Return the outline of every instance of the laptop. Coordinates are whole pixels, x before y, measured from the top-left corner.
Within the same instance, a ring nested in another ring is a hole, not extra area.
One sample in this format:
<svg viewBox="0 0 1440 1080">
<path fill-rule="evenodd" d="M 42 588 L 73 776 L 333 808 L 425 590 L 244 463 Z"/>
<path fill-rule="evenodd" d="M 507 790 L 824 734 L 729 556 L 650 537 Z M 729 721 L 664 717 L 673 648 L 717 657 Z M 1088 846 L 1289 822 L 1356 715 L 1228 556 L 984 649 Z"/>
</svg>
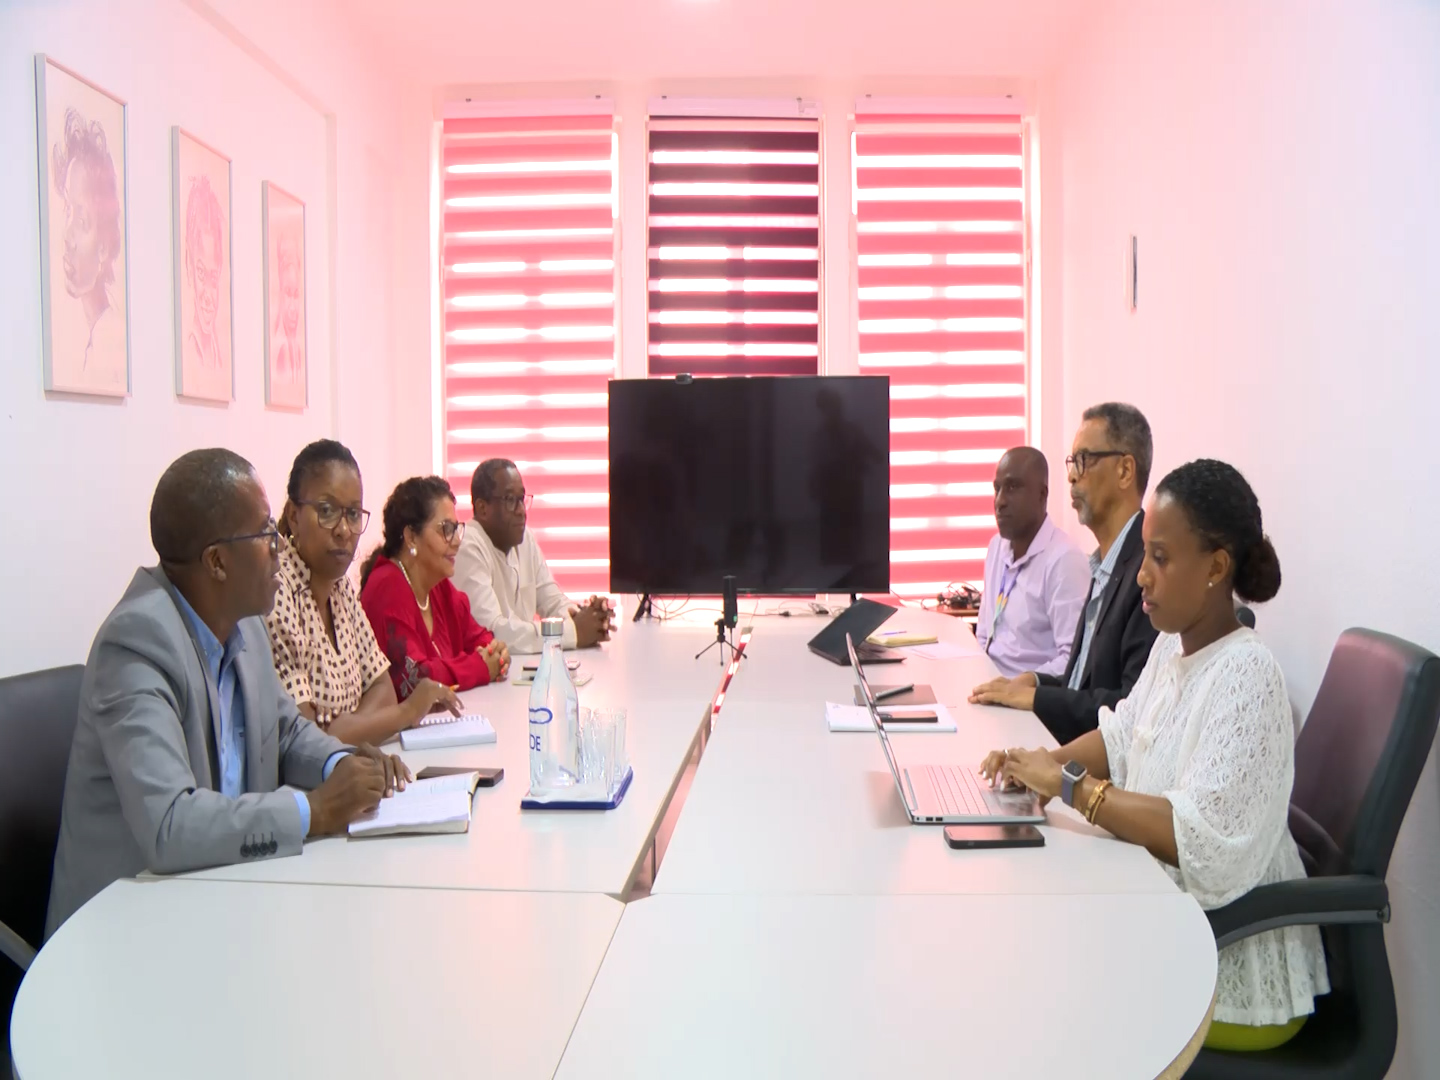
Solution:
<svg viewBox="0 0 1440 1080">
<path fill-rule="evenodd" d="M 905 661 L 904 654 L 864 641 L 867 637 L 880 627 L 898 609 L 894 606 L 866 599 L 858 599 L 807 643 L 811 651 L 843 667 L 851 662 L 847 649 L 847 636 L 861 643 L 855 648 L 862 660 L 868 663 L 896 663 Z"/>
<path fill-rule="evenodd" d="M 1040 824 L 1046 822 L 1045 812 L 1038 799 L 1030 792 L 1004 792 L 992 788 L 972 769 L 950 765 L 921 765 L 900 767 L 895 759 L 886 730 L 851 637 L 847 633 L 846 642 L 862 693 L 911 824 Z"/>
</svg>

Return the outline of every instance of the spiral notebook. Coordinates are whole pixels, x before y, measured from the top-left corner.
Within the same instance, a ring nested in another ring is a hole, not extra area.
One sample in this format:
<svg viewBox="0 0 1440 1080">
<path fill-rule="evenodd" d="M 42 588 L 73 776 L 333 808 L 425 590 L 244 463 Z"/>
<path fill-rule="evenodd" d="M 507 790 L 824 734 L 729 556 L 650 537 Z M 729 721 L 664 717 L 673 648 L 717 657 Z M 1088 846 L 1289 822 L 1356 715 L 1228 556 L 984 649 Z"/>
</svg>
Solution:
<svg viewBox="0 0 1440 1080">
<path fill-rule="evenodd" d="M 412 751 L 443 748 L 454 746 L 495 743 L 497 735 L 492 725 L 483 715 L 471 714 L 455 717 L 447 712 L 424 717 L 417 726 L 400 732 L 400 740 L 403 749 Z"/>
<path fill-rule="evenodd" d="M 375 810 L 350 824 L 348 830 L 351 837 L 370 837 L 401 834 L 454 833 L 467 832 L 470 821 L 473 795 L 479 779 L 478 771 L 409 782 L 405 789 L 381 800 Z"/>
</svg>

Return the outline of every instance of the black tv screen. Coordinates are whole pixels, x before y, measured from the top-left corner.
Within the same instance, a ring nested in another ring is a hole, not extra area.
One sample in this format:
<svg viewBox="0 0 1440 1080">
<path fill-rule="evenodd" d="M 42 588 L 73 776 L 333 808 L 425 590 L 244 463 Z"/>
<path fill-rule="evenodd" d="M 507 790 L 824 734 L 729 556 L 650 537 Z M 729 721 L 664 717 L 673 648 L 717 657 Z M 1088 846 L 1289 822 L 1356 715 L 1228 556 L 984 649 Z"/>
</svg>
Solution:
<svg viewBox="0 0 1440 1080">
<path fill-rule="evenodd" d="M 889 378 L 881 376 L 615 380 L 609 383 L 610 591 L 667 595 L 720 594 L 724 575 L 734 575 L 738 592 L 762 594 L 889 591 Z"/>
</svg>

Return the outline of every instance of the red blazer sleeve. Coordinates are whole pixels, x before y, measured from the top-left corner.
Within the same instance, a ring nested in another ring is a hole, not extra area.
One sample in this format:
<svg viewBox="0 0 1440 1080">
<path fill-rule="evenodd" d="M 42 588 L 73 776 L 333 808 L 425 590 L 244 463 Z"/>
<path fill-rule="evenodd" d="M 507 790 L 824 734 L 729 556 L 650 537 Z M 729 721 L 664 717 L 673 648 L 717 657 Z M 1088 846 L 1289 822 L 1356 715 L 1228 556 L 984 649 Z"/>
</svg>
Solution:
<svg viewBox="0 0 1440 1080">
<path fill-rule="evenodd" d="M 448 683 L 464 690 L 490 682 L 489 666 L 476 650 L 493 640 L 494 634 L 479 626 L 469 608 L 468 599 L 447 580 L 441 582 L 431 593 L 433 606 L 445 621 L 450 654 L 431 661 L 432 666 L 443 666 L 450 674 Z"/>
</svg>

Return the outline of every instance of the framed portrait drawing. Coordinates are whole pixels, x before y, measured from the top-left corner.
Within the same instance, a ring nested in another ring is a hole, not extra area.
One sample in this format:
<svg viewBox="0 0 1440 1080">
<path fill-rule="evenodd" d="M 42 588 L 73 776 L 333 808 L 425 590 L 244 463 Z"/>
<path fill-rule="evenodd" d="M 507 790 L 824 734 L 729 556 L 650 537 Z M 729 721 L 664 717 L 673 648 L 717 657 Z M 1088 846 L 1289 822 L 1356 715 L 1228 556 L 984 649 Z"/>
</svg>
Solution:
<svg viewBox="0 0 1440 1080">
<path fill-rule="evenodd" d="M 262 187 L 262 212 L 265 271 L 264 280 L 266 405 L 303 411 L 307 404 L 306 283 L 305 208 L 303 202 L 271 183 L 265 182 Z"/>
<path fill-rule="evenodd" d="M 36 56 L 42 323 L 44 386 L 45 390 L 122 397 L 130 393 L 128 290 L 126 103 L 43 55 Z"/>
<path fill-rule="evenodd" d="M 172 129 L 172 151 L 174 300 L 177 395 L 187 398 L 229 402 L 234 395 L 231 232 L 231 161 L 178 127 Z"/>
</svg>

